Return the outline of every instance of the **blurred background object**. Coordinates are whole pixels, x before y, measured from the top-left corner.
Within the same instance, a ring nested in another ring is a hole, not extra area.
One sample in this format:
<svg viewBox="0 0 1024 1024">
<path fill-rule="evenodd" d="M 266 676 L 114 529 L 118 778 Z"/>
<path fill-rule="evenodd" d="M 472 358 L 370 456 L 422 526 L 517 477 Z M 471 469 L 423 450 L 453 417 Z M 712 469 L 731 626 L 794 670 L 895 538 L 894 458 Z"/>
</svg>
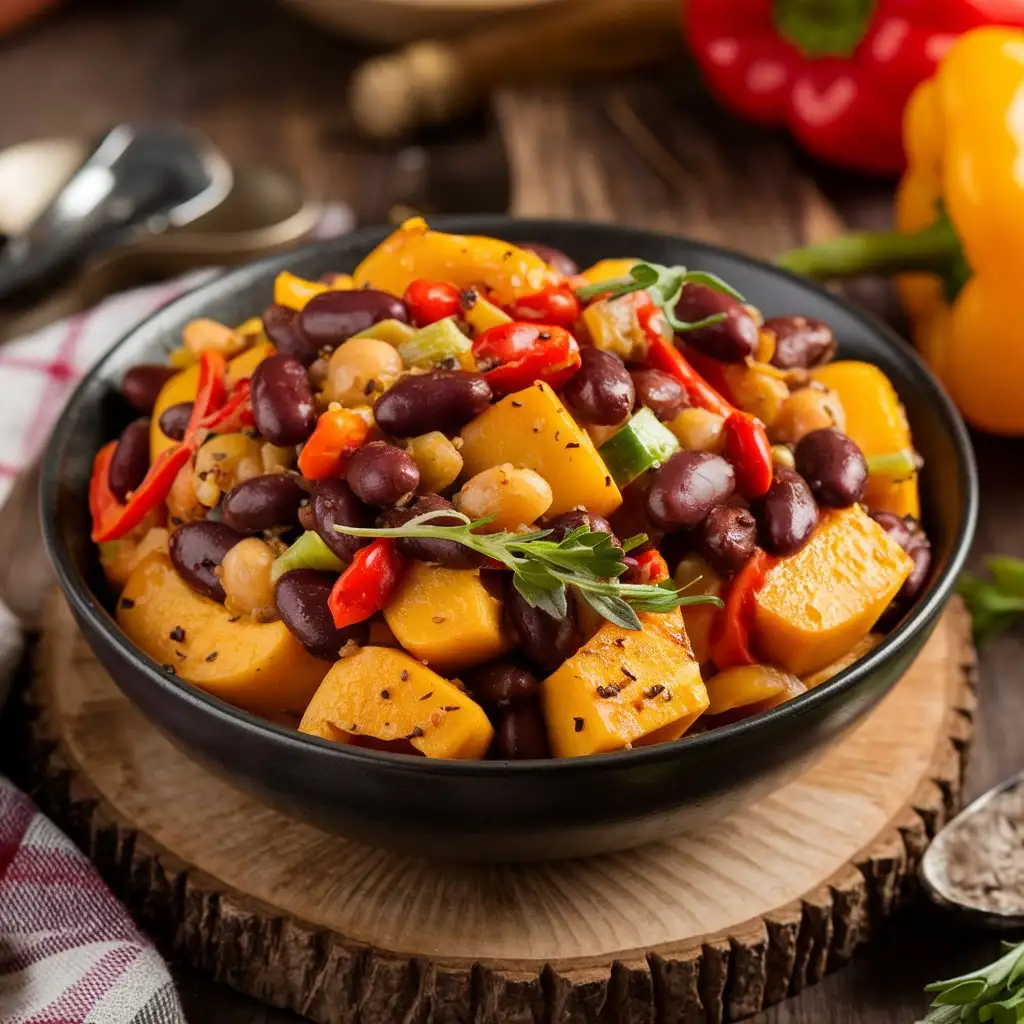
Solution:
<svg viewBox="0 0 1024 1024">
<path fill-rule="evenodd" d="M 5 34 L 22 26 L 56 5 L 60 0 L 0 0 L 0 35 Z"/>
</svg>

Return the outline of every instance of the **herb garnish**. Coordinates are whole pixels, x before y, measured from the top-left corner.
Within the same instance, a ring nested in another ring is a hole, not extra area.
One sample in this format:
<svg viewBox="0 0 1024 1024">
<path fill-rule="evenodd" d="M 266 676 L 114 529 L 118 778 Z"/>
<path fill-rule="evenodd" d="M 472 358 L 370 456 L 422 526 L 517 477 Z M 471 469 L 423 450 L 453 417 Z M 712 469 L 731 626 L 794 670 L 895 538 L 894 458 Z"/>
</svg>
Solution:
<svg viewBox="0 0 1024 1024">
<path fill-rule="evenodd" d="M 992 556 L 985 559 L 985 564 L 992 577 L 991 583 L 970 572 L 963 572 L 957 585 L 957 590 L 964 599 L 972 616 L 974 639 L 979 644 L 1003 632 L 1013 624 L 1014 620 L 1024 618 L 1024 560 L 1007 556 Z"/>
<path fill-rule="evenodd" d="M 962 1021 L 968 1024 L 991 1021 L 995 1024 L 1012 1024 L 1024 1020 L 1024 943 L 1017 945 L 1004 943 L 1005 954 L 993 963 L 970 973 L 926 986 L 925 992 L 937 993 L 926 1015 L 918 1024 L 951 1024 Z"/>
<path fill-rule="evenodd" d="M 629 278 L 610 280 L 584 286 L 575 290 L 576 296 L 583 301 L 599 298 L 613 298 L 641 290 L 646 290 L 655 304 L 660 308 L 670 326 L 677 332 L 684 332 L 714 325 L 725 319 L 724 312 L 693 322 L 681 321 L 676 315 L 675 306 L 686 283 L 701 284 L 726 294 L 739 301 L 743 301 L 743 296 L 715 274 L 699 271 L 690 271 L 680 266 L 670 267 L 648 262 L 639 262 L 631 268 Z"/>
<path fill-rule="evenodd" d="M 609 534 L 580 525 L 559 541 L 547 539 L 553 531 L 541 530 L 520 534 L 503 531 L 486 534 L 472 532 L 491 520 L 492 516 L 473 521 L 458 511 L 446 509 L 424 513 L 395 528 L 361 528 L 337 524 L 333 528 L 336 532 L 359 537 L 428 538 L 454 541 L 513 570 L 513 585 L 527 603 L 561 619 L 568 614 L 566 587 L 572 587 L 600 616 L 626 629 L 641 630 L 637 611 L 666 613 L 686 604 L 713 604 L 722 608 L 722 601 L 709 595 L 685 596 L 667 581 L 661 585 L 621 583 L 618 579 L 628 568 L 622 560 L 624 553 L 647 541 L 645 534 L 634 537 L 617 546 Z M 431 525 L 434 519 L 455 516 L 463 521 L 460 525 Z"/>
</svg>

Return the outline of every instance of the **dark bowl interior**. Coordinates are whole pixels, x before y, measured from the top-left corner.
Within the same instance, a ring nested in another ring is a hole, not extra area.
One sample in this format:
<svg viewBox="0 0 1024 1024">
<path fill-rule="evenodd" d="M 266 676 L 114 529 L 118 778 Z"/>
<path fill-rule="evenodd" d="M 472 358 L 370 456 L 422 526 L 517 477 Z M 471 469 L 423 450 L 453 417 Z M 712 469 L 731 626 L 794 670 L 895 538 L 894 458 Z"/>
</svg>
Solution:
<svg viewBox="0 0 1024 1024">
<path fill-rule="evenodd" d="M 325 270 L 350 270 L 387 232 L 365 231 L 236 269 L 165 307 L 122 340 L 77 389 L 55 431 L 46 455 L 41 495 L 44 532 L 63 589 L 90 645 L 126 695 L 183 750 L 210 769 L 286 811 L 347 837 L 409 853 L 463 859 L 519 860 L 583 855 L 625 848 L 693 829 L 765 794 L 801 771 L 877 702 L 905 671 L 935 625 L 968 550 L 976 519 L 977 489 L 972 451 L 963 424 L 941 388 L 908 346 L 883 325 L 812 284 L 741 255 L 671 236 L 595 224 L 485 217 L 436 222 L 445 229 L 543 242 L 566 251 L 583 266 L 607 256 L 631 255 L 666 264 L 683 264 L 718 273 L 769 315 L 801 312 L 830 322 L 841 342 L 840 356 L 876 362 L 890 376 L 905 404 L 925 466 L 922 480 L 926 525 L 936 560 L 928 588 L 902 624 L 869 656 L 816 690 L 759 717 L 677 743 L 582 759 L 512 763 L 431 761 L 335 745 L 269 725 L 164 673 L 124 638 L 110 616 L 89 530 L 87 490 L 93 454 L 128 421 L 116 389 L 123 372 L 134 363 L 157 359 L 178 343 L 183 324 L 198 315 L 234 324 L 262 310 L 271 300 L 273 277 L 283 268 L 314 279 Z"/>
</svg>

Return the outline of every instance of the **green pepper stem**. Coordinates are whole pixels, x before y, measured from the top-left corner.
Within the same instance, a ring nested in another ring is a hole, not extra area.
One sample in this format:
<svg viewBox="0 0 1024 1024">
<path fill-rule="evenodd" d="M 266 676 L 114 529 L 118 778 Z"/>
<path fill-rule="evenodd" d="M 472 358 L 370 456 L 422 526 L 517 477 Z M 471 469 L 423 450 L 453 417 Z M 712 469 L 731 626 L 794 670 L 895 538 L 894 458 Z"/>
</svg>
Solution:
<svg viewBox="0 0 1024 1024">
<path fill-rule="evenodd" d="M 942 215 L 935 223 L 919 232 L 908 234 L 892 231 L 853 233 L 824 242 L 792 250 L 781 255 L 776 262 L 790 271 L 821 279 L 854 277 L 867 274 L 887 274 L 909 272 L 929 272 L 941 274 L 949 271 L 961 254 L 960 242 L 948 218 Z"/>
</svg>

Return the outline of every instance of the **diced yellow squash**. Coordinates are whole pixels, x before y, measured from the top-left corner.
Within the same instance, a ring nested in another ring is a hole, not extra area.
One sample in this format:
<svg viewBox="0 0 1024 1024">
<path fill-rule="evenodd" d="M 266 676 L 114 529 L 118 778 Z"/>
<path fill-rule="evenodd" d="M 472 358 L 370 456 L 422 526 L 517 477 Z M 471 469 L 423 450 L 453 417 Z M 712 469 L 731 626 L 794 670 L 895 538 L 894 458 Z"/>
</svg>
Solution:
<svg viewBox="0 0 1024 1024">
<path fill-rule="evenodd" d="M 857 443 L 866 457 L 893 453 L 912 448 L 911 432 L 903 407 L 891 382 L 877 366 L 859 361 L 837 361 L 813 370 L 812 377 L 838 394 L 846 414 L 845 432 Z M 917 473 L 909 477 L 898 479 L 883 475 L 870 475 L 863 501 L 870 509 L 888 511 L 901 516 L 910 515 L 920 519 L 920 505 Z"/>
<path fill-rule="evenodd" d="M 225 375 L 225 386 L 230 390 L 238 381 L 251 377 L 257 366 L 263 361 L 276 353 L 276 348 L 268 341 L 259 341 L 251 347 L 236 357 L 229 361 Z"/>
<path fill-rule="evenodd" d="M 659 739 L 679 738 L 708 706 L 708 697 L 698 666 L 692 656 L 679 611 L 664 615 L 641 614 L 643 629 L 635 632 L 607 621 L 590 640 L 542 683 L 541 699 L 553 755 L 571 757 L 614 751 L 660 733 Z"/>
<path fill-rule="evenodd" d="M 234 705 L 259 714 L 302 713 L 330 666 L 308 654 L 281 621 L 262 623 L 232 615 L 224 605 L 197 594 L 179 577 L 166 554 L 157 552 L 142 561 L 130 575 L 117 605 L 117 621 L 128 637 L 156 663 L 170 667 L 181 678 Z"/>
<path fill-rule="evenodd" d="M 840 658 L 868 634 L 913 569 L 909 556 L 858 506 L 825 513 L 814 535 L 801 551 L 779 560 L 768 572 L 755 600 L 754 644 L 767 661 L 797 676 L 806 676 Z"/>
<path fill-rule="evenodd" d="M 491 743 L 494 732 L 483 710 L 467 694 L 408 654 L 393 648 L 368 646 L 335 663 L 312 698 L 298 727 L 301 732 L 340 742 L 352 742 L 355 737 L 368 737 L 385 742 L 406 740 L 427 757 L 454 759 L 478 759 L 484 757 Z"/>
<path fill-rule="evenodd" d="M 468 477 L 503 463 L 534 470 L 551 485 L 554 498 L 547 515 L 553 516 L 581 506 L 593 513 L 607 516 L 621 505 L 622 497 L 589 436 L 574 420 L 547 384 L 539 383 L 507 396 L 468 424 L 463 430 L 461 452 L 464 462 L 464 476 Z"/>
<path fill-rule="evenodd" d="M 302 310 L 311 298 L 333 289 L 327 283 L 311 281 L 299 277 L 287 271 L 281 271 L 275 279 L 274 288 L 274 303 L 298 311 Z"/>
<path fill-rule="evenodd" d="M 818 671 L 804 677 L 803 681 L 807 689 L 811 689 L 826 682 L 862 658 L 877 646 L 884 638 L 883 634 L 870 633 L 842 656 Z"/>
<path fill-rule="evenodd" d="M 579 276 L 584 279 L 587 284 L 594 284 L 606 281 L 630 278 L 631 269 L 640 261 L 635 258 L 614 258 L 601 260 L 581 272 Z"/>
<path fill-rule="evenodd" d="M 265 336 L 261 338 L 263 334 L 263 324 L 262 317 L 258 316 L 254 316 L 245 320 L 234 329 L 236 334 L 243 336 L 249 339 L 266 340 Z"/>
<path fill-rule="evenodd" d="M 495 305 L 481 295 L 477 294 L 472 303 L 464 304 L 461 316 L 472 329 L 471 336 L 475 336 L 493 327 L 513 322 L 511 317 Z"/>
<path fill-rule="evenodd" d="M 638 318 L 636 293 L 630 293 L 619 298 L 611 299 L 602 299 L 592 302 L 584 309 L 581 320 L 585 335 L 594 347 L 615 355 L 628 363 L 644 360 L 649 342 L 647 335 Z"/>
<path fill-rule="evenodd" d="M 383 612 L 387 624 L 402 647 L 441 673 L 452 673 L 491 659 L 507 651 L 510 645 L 502 630 L 502 602 L 485 587 L 478 570 L 458 570 L 413 561 L 406 571 L 399 587 Z"/>
<path fill-rule="evenodd" d="M 755 664 L 738 666 L 722 671 L 707 681 L 707 688 L 710 701 L 707 714 L 715 716 L 741 709 L 748 709 L 753 713 L 769 709 L 804 692 L 806 688 L 804 683 L 793 675 L 768 665 Z"/>
</svg>

